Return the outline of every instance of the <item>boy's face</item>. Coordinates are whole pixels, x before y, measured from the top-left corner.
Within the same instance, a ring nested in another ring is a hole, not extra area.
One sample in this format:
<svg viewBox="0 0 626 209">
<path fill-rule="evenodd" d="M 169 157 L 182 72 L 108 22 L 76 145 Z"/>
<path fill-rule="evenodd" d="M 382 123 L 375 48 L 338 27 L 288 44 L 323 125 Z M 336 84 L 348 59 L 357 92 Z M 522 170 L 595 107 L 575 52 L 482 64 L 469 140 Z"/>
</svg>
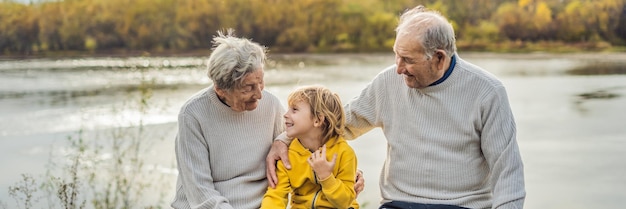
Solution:
<svg viewBox="0 0 626 209">
<path fill-rule="evenodd" d="M 309 137 L 311 134 L 314 127 L 319 127 L 319 120 L 315 119 L 312 115 L 310 105 L 306 102 L 302 101 L 292 102 L 284 116 L 286 127 L 286 132 L 289 137 L 302 138 Z"/>
</svg>

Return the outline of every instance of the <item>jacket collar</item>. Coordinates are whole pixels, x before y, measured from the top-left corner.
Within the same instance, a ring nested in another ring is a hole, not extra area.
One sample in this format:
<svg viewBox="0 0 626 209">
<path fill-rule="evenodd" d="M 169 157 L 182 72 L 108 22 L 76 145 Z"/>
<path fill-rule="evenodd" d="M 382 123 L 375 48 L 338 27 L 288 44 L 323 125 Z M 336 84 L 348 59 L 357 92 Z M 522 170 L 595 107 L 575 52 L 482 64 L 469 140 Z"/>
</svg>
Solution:
<svg viewBox="0 0 626 209">
<path fill-rule="evenodd" d="M 305 147 L 302 144 L 299 140 L 300 139 L 295 138 L 292 142 L 290 146 L 290 150 L 296 151 L 299 155 L 303 156 L 307 156 L 311 154 L 311 151 L 310 151 Z M 331 137 L 325 144 L 327 148 L 327 150 L 330 149 L 336 145 L 340 143 L 345 142 L 344 138 L 340 136 L 335 136 L 337 137 Z"/>
</svg>

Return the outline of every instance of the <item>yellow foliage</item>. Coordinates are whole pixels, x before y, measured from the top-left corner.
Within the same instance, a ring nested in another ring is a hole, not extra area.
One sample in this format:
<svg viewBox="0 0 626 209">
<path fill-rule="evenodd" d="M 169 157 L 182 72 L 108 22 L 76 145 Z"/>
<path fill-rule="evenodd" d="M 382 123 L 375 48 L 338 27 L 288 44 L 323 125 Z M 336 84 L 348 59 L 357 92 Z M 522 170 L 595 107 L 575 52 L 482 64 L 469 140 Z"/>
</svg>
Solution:
<svg viewBox="0 0 626 209">
<path fill-rule="evenodd" d="M 276 50 L 305 52 L 313 50 L 318 51 L 350 50 L 357 51 L 388 51 L 393 42 L 398 14 L 407 9 L 418 5 L 414 0 L 196 0 L 78 0 L 38 1 L 32 4 L 24 4 L 0 0 L 0 53 L 13 52 L 23 53 L 64 50 L 103 50 L 120 49 L 149 51 L 174 49 L 181 50 L 205 49 L 211 47 L 211 39 L 219 29 L 234 28 L 238 35 L 245 36 Z M 613 44 L 626 42 L 626 36 L 620 31 L 625 0 L 570 0 L 566 1 L 548 0 L 495 1 L 487 0 L 456 1 L 452 5 L 439 0 L 425 0 L 418 2 L 442 13 L 454 27 L 457 37 L 465 39 L 488 39 L 492 37 L 511 40 L 536 41 L 541 40 L 561 40 L 570 41 L 593 40 L 608 41 Z"/>
<path fill-rule="evenodd" d="M 85 49 L 86 49 L 92 52 L 96 50 L 97 48 L 97 42 L 95 38 L 91 37 L 87 37 L 85 40 Z"/>
<path fill-rule="evenodd" d="M 528 6 L 534 2 L 534 0 L 518 0 L 518 6 L 523 8 Z"/>
<path fill-rule="evenodd" d="M 540 2 L 537 6 L 535 12 L 534 17 L 533 15 L 532 22 L 534 23 L 535 29 L 540 30 L 541 30 L 547 27 L 552 21 L 552 12 L 551 10 L 545 2 Z"/>
</svg>

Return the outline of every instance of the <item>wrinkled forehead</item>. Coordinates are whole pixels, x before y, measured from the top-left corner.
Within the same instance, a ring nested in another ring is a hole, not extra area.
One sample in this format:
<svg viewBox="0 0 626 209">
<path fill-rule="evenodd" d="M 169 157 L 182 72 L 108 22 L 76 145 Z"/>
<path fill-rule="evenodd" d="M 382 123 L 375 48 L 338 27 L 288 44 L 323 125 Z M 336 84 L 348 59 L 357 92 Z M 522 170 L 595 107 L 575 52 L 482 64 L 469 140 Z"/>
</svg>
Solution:
<svg viewBox="0 0 626 209">
<path fill-rule="evenodd" d="M 261 83 L 263 83 L 264 76 L 264 72 L 262 67 L 253 71 L 245 73 L 240 80 L 236 83 L 236 87 L 242 87 L 247 85 L 251 85 Z"/>
<path fill-rule="evenodd" d="M 399 32 L 396 37 L 393 47 L 394 52 L 401 54 L 414 53 L 419 53 L 423 51 L 423 50 L 418 37 L 416 34 L 412 33 L 405 32 L 399 31 Z"/>
</svg>

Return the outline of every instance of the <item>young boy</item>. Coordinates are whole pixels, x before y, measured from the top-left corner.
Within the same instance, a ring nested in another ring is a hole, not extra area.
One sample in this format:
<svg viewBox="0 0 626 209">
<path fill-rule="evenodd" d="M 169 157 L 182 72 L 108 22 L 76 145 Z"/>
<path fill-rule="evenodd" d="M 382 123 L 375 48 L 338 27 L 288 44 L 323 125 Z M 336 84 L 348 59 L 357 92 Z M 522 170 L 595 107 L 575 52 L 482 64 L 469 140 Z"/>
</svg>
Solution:
<svg viewBox="0 0 626 209">
<path fill-rule="evenodd" d="M 289 158 L 293 166 L 291 170 L 287 170 L 281 162 L 277 163 L 278 168 L 277 172 L 278 182 L 275 189 L 269 187 L 263 199 L 261 209 L 287 208 L 288 194 L 291 194 L 291 208 L 348 208 L 359 209 L 354 189 L 357 161 L 355 153 L 342 136 L 345 126 L 345 116 L 339 96 L 326 88 L 319 86 L 300 87 L 288 96 L 288 111 L 284 116 L 287 136 L 295 138 L 289 147 Z"/>
</svg>

